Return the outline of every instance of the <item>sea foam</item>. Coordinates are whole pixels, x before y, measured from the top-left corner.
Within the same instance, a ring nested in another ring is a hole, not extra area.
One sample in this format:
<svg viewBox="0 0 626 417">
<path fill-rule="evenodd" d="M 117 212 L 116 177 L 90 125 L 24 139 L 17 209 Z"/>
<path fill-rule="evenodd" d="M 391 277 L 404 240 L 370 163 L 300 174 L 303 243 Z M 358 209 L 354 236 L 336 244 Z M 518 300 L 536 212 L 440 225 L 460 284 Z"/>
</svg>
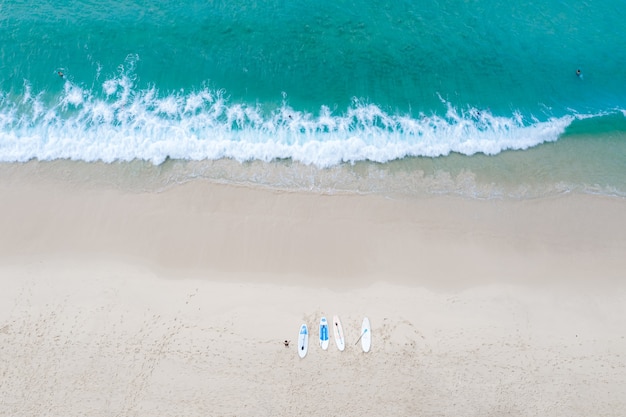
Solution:
<svg viewBox="0 0 626 417">
<path fill-rule="evenodd" d="M 146 160 L 158 165 L 167 159 L 210 160 L 229 158 L 239 161 L 288 159 L 321 167 L 360 161 L 386 162 L 413 156 L 435 157 L 447 155 L 453 152 L 468 155 L 479 153 L 491 155 L 510 149 L 524 149 L 557 139 L 577 116 L 569 115 L 541 120 L 514 112 L 508 117 L 493 114 L 488 110 L 471 107 L 460 108 L 442 99 L 443 114 L 393 114 L 376 105 L 356 99 L 343 111 L 331 110 L 330 106 L 322 106 L 317 113 L 291 108 L 285 94 L 281 105 L 269 111 L 259 105 L 231 102 L 223 90 L 202 89 L 198 91 L 162 94 L 157 88 L 137 89 L 131 77 L 120 76 L 103 82 L 99 91 L 90 90 L 65 80 L 62 93 L 50 100 L 45 92 L 33 93 L 27 83 L 21 96 L 0 95 L 0 160 L 6 162 L 20 162 L 32 159 L 45 160 L 64 159 L 111 162 L 115 161 Z"/>
</svg>

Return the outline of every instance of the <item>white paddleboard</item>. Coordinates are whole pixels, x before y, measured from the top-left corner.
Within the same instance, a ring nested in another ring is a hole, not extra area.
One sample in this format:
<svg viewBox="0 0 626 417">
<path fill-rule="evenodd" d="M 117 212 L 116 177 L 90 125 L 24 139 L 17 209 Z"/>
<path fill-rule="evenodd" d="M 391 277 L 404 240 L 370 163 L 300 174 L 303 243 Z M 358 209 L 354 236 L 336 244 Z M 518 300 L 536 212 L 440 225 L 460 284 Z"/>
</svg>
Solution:
<svg viewBox="0 0 626 417">
<path fill-rule="evenodd" d="M 341 322 L 338 316 L 334 314 L 333 319 L 333 324 L 334 336 L 335 340 L 338 350 L 343 351 L 345 347 L 344 333 L 342 327 Z"/>
<path fill-rule="evenodd" d="M 298 340 L 298 353 L 300 357 L 300 358 L 304 358 L 306 356 L 308 349 L 308 329 L 306 324 L 302 324 L 300 330 Z"/>
<path fill-rule="evenodd" d="M 371 347 L 371 328 L 369 319 L 366 316 L 363 320 L 362 324 L 361 333 L 361 345 L 364 352 L 369 352 L 369 351 Z"/>
<path fill-rule="evenodd" d="M 320 332 L 319 337 L 321 349 L 325 350 L 328 348 L 329 344 L 329 330 L 327 321 L 326 317 L 322 317 L 320 320 L 320 327 L 319 325 Z"/>
</svg>

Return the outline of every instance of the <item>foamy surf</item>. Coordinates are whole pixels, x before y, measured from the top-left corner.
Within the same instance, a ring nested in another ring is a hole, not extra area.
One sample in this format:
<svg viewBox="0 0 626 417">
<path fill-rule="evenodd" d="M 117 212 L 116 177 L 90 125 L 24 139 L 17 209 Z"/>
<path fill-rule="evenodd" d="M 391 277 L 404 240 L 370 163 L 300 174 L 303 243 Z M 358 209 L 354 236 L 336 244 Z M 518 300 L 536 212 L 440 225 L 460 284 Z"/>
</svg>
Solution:
<svg viewBox="0 0 626 417">
<path fill-rule="evenodd" d="M 4 162 L 20 162 L 36 159 L 46 161 L 60 159 L 113 162 L 118 161 L 145 160 L 157 165 L 168 159 L 195 160 L 215 160 L 225 158 L 241 161 L 289 159 L 323 168 L 345 163 L 368 161 L 383 163 L 407 157 L 436 157 L 456 153 L 471 155 L 478 153 L 494 155 L 506 150 L 520 150 L 557 140 L 574 119 L 574 115 L 548 118 L 544 121 L 515 112 L 507 117 L 493 114 L 488 110 L 471 107 L 460 108 L 442 99 L 445 114 L 394 114 L 375 104 L 354 99 L 348 108 L 341 110 L 323 106 L 315 113 L 292 108 L 285 94 L 281 104 L 269 110 L 261 105 L 231 102 L 224 91 L 205 88 L 197 91 L 161 94 L 157 88 L 137 89 L 131 77 L 122 76 L 104 81 L 97 93 L 66 80 L 61 94 L 53 100 L 44 100 L 45 92 L 34 94 L 27 83 L 20 99 L 4 94 L 0 102 L 0 160 Z"/>
</svg>

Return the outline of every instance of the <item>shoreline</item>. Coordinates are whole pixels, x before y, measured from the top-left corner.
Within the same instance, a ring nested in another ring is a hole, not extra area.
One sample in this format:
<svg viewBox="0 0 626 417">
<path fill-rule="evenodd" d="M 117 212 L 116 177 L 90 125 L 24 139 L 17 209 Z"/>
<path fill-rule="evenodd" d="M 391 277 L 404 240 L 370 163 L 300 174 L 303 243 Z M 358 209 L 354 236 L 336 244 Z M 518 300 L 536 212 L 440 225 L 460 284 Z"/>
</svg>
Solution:
<svg viewBox="0 0 626 417">
<path fill-rule="evenodd" d="M 31 160 L 23 163 L 0 163 L 0 176 L 7 179 L 63 182 L 81 188 L 108 188 L 131 193 L 160 193 L 184 184 L 204 181 L 216 184 L 280 192 L 327 195 L 373 195 L 402 200 L 418 200 L 440 196 L 448 196 L 477 200 L 523 201 L 556 198 L 570 194 L 611 197 L 626 200 L 623 185 L 626 181 L 620 159 L 615 157 L 625 145 L 619 134 L 605 134 L 591 137 L 576 135 L 522 151 L 508 150 L 494 156 L 479 154 L 470 156 L 454 153 L 441 158 L 409 157 L 382 164 L 373 162 L 346 163 L 326 168 L 303 164 L 289 159 L 266 162 L 257 160 L 242 162 L 226 158 L 217 160 L 201 160 L 169 159 L 158 166 L 144 160 L 120 161 L 108 163 L 100 161 L 90 162 L 61 159 L 50 161 Z"/>
<path fill-rule="evenodd" d="M 178 270 L 198 277 L 205 271 L 294 276 L 306 274 L 297 284 L 305 283 L 313 276 L 319 278 L 340 276 L 347 281 L 371 283 L 381 280 L 413 285 L 459 284 L 512 283 L 562 281 L 566 283 L 583 282 L 593 275 L 594 282 L 619 280 L 626 264 L 621 254 L 626 253 L 626 235 L 616 225 L 625 223 L 626 199 L 574 194 L 531 200 L 479 200 L 447 195 L 405 199 L 373 195 L 327 194 L 281 191 L 250 187 L 216 184 L 203 180 L 192 181 L 158 192 L 124 191 L 106 184 L 90 184 L 88 179 L 77 183 L 33 176 L 30 168 L 0 181 L 4 202 L 0 209 L 0 226 L 6 238 L 0 242 L 0 258 L 5 264 L 12 259 L 80 256 L 128 260 L 169 272 Z M 423 279 L 422 272 L 432 275 Z"/>
<path fill-rule="evenodd" d="M 622 273 L 626 268 L 626 235 L 619 227 L 626 219 L 626 200 L 611 197 L 575 195 L 525 201 L 475 200 L 441 195 L 418 199 L 394 199 L 373 195 L 326 195 L 211 184 L 201 179 L 156 193 L 124 191 L 109 185 L 33 177 L 26 174 L 1 178 L 0 247 L 0 414 L 23 416 L 189 415 L 287 416 L 311 412 L 332 416 L 373 414 L 439 416 L 492 415 L 543 416 L 552 414 L 622 416 L 626 410 L 626 285 Z M 316 341 L 319 317 L 340 314 L 346 334 L 346 351 L 321 350 Z M 363 315 L 372 321 L 372 350 L 365 355 L 355 344 Z M 307 358 L 299 359 L 296 351 L 297 331 L 304 321 L 312 331 Z"/>
</svg>

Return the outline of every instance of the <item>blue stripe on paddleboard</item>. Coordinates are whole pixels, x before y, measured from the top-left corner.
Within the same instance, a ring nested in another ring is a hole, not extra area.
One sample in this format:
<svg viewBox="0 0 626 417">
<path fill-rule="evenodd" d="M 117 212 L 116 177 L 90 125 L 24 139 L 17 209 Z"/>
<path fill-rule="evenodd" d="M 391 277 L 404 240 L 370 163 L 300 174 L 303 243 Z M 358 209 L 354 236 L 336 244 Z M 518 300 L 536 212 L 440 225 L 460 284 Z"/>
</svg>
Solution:
<svg viewBox="0 0 626 417">
<path fill-rule="evenodd" d="M 323 341 L 325 341 L 329 339 L 328 332 L 328 327 L 325 325 L 321 327 L 320 332 L 320 339 Z"/>
</svg>

